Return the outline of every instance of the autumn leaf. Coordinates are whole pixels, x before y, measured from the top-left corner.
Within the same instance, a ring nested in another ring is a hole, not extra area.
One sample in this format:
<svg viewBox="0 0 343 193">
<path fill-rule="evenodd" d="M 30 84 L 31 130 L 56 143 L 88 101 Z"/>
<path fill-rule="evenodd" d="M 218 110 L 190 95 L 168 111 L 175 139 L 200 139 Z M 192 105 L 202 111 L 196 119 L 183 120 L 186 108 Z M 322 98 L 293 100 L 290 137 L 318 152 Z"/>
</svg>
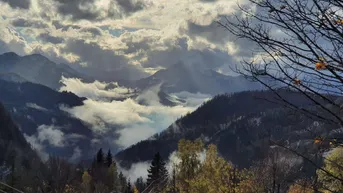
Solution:
<svg viewBox="0 0 343 193">
<path fill-rule="evenodd" d="M 321 70 L 326 69 L 327 65 L 327 64 L 321 61 L 321 62 L 316 63 L 316 70 Z"/>
</svg>

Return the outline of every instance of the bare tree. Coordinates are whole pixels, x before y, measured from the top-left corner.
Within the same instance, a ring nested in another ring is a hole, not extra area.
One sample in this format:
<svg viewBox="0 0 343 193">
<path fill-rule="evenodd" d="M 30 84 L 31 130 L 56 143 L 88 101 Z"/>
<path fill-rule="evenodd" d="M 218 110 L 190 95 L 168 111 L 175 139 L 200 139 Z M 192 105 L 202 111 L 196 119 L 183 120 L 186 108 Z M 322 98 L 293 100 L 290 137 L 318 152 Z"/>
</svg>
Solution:
<svg viewBox="0 0 343 193">
<path fill-rule="evenodd" d="M 249 0 L 247 4 L 238 4 L 239 10 L 235 15 L 220 18 L 219 25 L 240 39 L 247 40 L 255 47 L 250 56 L 243 59 L 241 65 L 237 66 L 236 71 L 246 77 L 259 82 L 275 93 L 277 98 L 281 103 L 294 110 L 300 111 L 309 116 L 331 124 L 337 128 L 343 126 L 343 103 L 342 99 L 343 87 L 343 2 L 339 0 Z M 301 106 L 289 100 L 282 94 L 284 90 L 296 91 L 306 98 L 313 106 Z M 342 145 L 343 139 L 333 139 L 319 136 L 315 139 L 315 143 L 326 143 L 332 145 Z M 310 159 L 288 147 L 284 147 L 313 164 L 321 170 L 324 170 Z M 343 180 L 328 171 L 324 171 L 330 176 L 336 177 L 343 182 Z"/>
<path fill-rule="evenodd" d="M 342 12 L 343 8 L 343 2 L 334 0 L 249 0 L 250 6 L 239 5 L 240 10 L 239 14 L 221 19 L 219 24 L 238 38 L 242 38 L 250 41 L 256 45 L 256 49 L 252 52 L 252 56 L 248 59 L 244 59 L 237 71 L 252 79 L 261 83 L 276 93 L 279 99 L 291 108 L 302 111 L 308 115 L 319 118 L 325 121 L 342 126 L 343 123 L 341 102 L 337 99 L 342 96 L 343 86 L 343 79 L 342 75 L 343 69 L 343 16 Z M 283 97 L 278 91 L 280 85 L 286 88 L 297 91 L 303 94 L 316 107 L 310 108 L 304 108 L 294 104 Z"/>
</svg>

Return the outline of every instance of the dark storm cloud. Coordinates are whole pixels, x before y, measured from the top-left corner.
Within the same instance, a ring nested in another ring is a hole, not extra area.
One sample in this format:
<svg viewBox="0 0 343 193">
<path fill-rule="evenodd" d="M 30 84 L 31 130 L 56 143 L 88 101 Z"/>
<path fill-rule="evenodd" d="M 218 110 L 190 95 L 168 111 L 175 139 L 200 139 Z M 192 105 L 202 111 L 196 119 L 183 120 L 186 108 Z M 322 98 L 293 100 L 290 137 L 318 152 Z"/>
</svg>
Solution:
<svg viewBox="0 0 343 193">
<path fill-rule="evenodd" d="M 225 28 L 220 27 L 218 23 L 214 21 L 208 25 L 200 25 L 190 21 L 188 21 L 187 24 L 187 29 L 180 29 L 181 32 L 186 33 L 191 36 L 201 36 L 205 37 L 212 42 L 217 43 L 223 43 L 223 39 L 227 38 L 230 35 L 229 32 L 224 29 Z"/>
<path fill-rule="evenodd" d="M 4 2 L 7 3 L 13 8 L 29 9 L 30 8 L 31 2 L 30 0 L 0 0 L 0 2 Z"/>
<path fill-rule="evenodd" d="M 58 12 L 63 15 L 67 16 L 71 16 L 72 20 L 99 20 L 107 18 L 119 18 L 125 15 L 128 15 L 132 13 L 141 10 L 145 6 L 140 2 L 134 2 L 131 0 L 111 0 L 110 6 L 108 10 L 100 10 L 96 9 L 95 2 L 97 0 L 72 0 L 74 1 L 66 0 L 53 0 L 58 2 Z M 118 5 L 121 12 L 119 12 L 114 8 Z"/>
<path fill-rule="evenodd" d="M 132 0 L 115 0 L 119 6 L 123 9 L 125 13 L 132 13 L 143 9 L 144 7 L 144 5 L 140 2 L 133 3 Z"/>
<path fill-rule="evenodd" d="M 47 33 L 43 33 L 41 34 L 37 37 L 45 42 L 48 42 L 54 44 L 59 44 L 64 42 L 64 38 L 58 37 L 53 36 Z"/>
<path fill-rule="evenodd" d="M 79 31 L 83 32 L 90 33 L 94 36 L 101 36 L 103 34 L 101 29 L 97 27 L 87 27 L 83 28 Z"/>
<path fill-rule="evenodd" d="M 115 54 L 113 50 L 105 49 L 104 50 L 101 46 L 94 42 L 88 43 L 83 40 L 77 40 L 73 39 L 68 41 L 67 42 L 66 46 L 63 51 L 67 53 L 72 53 L 80 57 L 81 62 L 87 62 L 89 66 L 96 67 L 100 68 L 104 70 L 109 70 L 118 68 L 123 65 L 127 64 L 127 60 L 124 56 L 118 55 Z"/>
<path fill-rule="evenodd" d="M 246 56 L 250 53 L 253 48 L 254 50 L 256 46 L 257 45 L 252 42 L 246 39 L 239 39 L 235 36 L 230 33 L 225 29 L 218 24 L 216 20 L 207 25 L 202 25 L 194 23 L 195 22 L 188 21 L 187 23 L 187 27 L 185 28 L 181 28 L 179 29 L 180 33 L 184 33 L 190 35 L 188 36 L 193 37 L 193 38 L 197 36 L 205 38 L 209 41 L 217 45 L 222 45 L 223 47 L 226 43 L 230 42 L 234 43 L 235 46 L 239 48 L 239 52 L 234 55 L 239 56 Z M 234 17 L 232 16 L 220 16 L 221 18 L 228 17 Z M 245 48 L 250 48 L 248 49 Z"/>
<path fill-rule="evenodd" d="M 81 29 L 81 27 L 77 25 L 65 25 L 60 22 L 61 21 L 54 20 L 52 23 L 52 25 L 54 25 L 56 29 L 61 29 L 63 31 L 68 31 L 70 29 Z"/>
<path fill-rule="evenodd" d="M 48 28 L 49 26 L 45 23 L 41 21 L 35 20 L 29 20 L 22 18 L 18 18 L 13 20 L 12 20 L 11 24 L 16 27 L 20 27 L 37 28 Z"/>
<path fill-rule="evenodd" d="M 82 19 L 89 20 L 94 20 L 98 18 L 100 13 L 97 11 L 92 11 L 92 8 L 94 8 L 94 0 L 72 0 L 74 1 L 66 0 L 53 0 L 59 3 L 58 8 L 59 13 L 63 15 L 71 16 L 73 20 L 78 20 Z"/>
<path fill-rule="evenodd" d="M 70 39 L 67 42 L 65 47 L 62 51 L 66 53 L 73 53 L 79 57 L 78 63 L 85 63 L 88 65 L 85 67 L 81 67 L 84 69 L 80 69 L 85 73 L 88 74 L 100 80 L 107 81 L 113 81 L 113 79 L 127 79 L 131 80 L 146 77 L 146 74 L 143 69 L 138 66 L 133 65 L 129 65 L 126 57 L 121 55 L 117 55 L 113 50 L 109 49 L 104 49 L 98 44 L 94 42 L 88 43 L 83 40 Z"/>
</svg>

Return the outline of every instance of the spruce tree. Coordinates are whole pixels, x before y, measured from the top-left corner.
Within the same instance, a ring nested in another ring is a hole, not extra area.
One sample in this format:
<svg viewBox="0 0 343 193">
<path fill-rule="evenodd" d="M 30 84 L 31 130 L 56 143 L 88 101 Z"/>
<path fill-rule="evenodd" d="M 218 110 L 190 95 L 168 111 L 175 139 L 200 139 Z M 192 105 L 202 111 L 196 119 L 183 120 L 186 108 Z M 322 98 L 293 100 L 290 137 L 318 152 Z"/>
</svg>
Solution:
<svg viewBox="0 0 343 193">
<path fill-rule="evenodd" d="M 130 181 L 130 179 L 128 179 L 126 187 L 126 189 L 125 193 L 133 193 L 133 191 Z"/>
<path fill-rule="evenodd" d="M 114 161 L 108 169 L 108 174 L 106 180 L 106 184 L 113 193 L 116 193 L 120 191 L 120 183 L 117 170 L 116 164 Z"/>
<path fill-rule="evenodd" d="M 142 177 L 141 177 L 137 178 L 137 179 L 135 183 L 135 185 L 139 192 L 141 192 L 145 189 L 145 185 Z"/>
<path fill-rule="evenodd" d="M 120 188 L 119 187 L 120 191 L 121 192 L 125 192 L 126 191 L 127 181 L 125 177 L 122 172 L 120 172 L 118 178 L 119 178 Z"/>
<path fill-rule="evenodd" d="M 157 153 L 156 153 L 151 163 L 150 168 L 148 171 L 147 187 L 149 187 L 149 190 L 155 189 L 155 192 L 161 190 L 166 184 L 168 176 L 168 173 L 166 168 L 165 163 L 162 159 L 159 152 Z"/>
<path fill-rule="evenodd" d="M 104 155 L 101 147 L 100 149 L 97 153 L 97 163 L 99 164 L 104 163 Z"/>
<path fill-rule="evenodd" d="M 110 167 L 113 161 L 111 151 L 109 150 L 106 157 L 106 164 L 109 168 Z"/>
</svg>

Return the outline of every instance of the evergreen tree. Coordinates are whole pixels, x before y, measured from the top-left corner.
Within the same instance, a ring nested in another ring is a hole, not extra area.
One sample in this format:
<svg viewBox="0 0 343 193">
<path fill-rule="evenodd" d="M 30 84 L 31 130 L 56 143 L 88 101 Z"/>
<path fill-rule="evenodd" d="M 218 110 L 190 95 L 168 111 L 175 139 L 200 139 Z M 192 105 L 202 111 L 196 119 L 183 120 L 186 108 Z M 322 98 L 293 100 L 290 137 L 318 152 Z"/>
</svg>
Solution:
<svg viewBox="0 0 343 193">
<path fill-rule="evenodd" d="M 99 164 L 104 163 L 104 155 L 101 147 L 100 149 L 97 153 L 97 163 Z"/>
<path fill-rule="evenodd" d="M 125 193 L 133 193 L 133 191 L 130 181 L 130 179 L 128 179 L 126 187 L 126 189 Z"/>
<path fill-rule="evenodd" d="M 159 152 L 157 153 L 156 153 L 151 163 L 150 168 L 149 170 L 148 168 L 148 173 L 147 186 L 149 187 L 149 191 L 150 190 L 154 189 L 154 191 L 158 191 L 162 189 L 166 184 L 168 176 L 168 172 L 166 168 L 165 163 L 162 159 Z"/>
<path fill-rule="evenodd" d="M 119 180 L 118 175 L 116 164 L 117 163 L 113 162 L 108 170 L 108 176 L 106 180 L 106 185 L 109 187 L 110 191 L 114 192 L 115 193 L 119 192 L 120 184 Z"/>
<path fill-rule="evenodd" d="M 113 161 L 111 151 L 109 150 L 106 157 L 106 163 L 108 167 L 110 167 Z"/>
<path fill-rule="evenodd" d="M 120 192 L 125 192 L 126 190 L 127 181 L 125 177 L 122 172 L 120 172 L 118 177 L 119 179 L 120 189 L 119 187 Z"/>
<path fill-rule="evenodd" d="M 137 191 L 141 192 L 145 189 L 145 185 L 142 177 L 141 177 L 137 178 L 137 179 L 135 183 L 135 187 L 139 190 Z"/>
</svg>

